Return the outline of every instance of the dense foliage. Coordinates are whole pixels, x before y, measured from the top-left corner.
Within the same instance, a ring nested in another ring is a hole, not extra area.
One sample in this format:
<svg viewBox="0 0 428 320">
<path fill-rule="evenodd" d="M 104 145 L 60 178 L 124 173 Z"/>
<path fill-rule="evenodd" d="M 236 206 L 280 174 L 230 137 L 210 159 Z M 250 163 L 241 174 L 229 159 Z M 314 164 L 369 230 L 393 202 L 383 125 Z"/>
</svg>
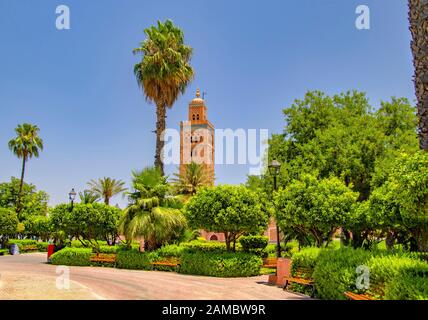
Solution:
<svg viewBox="0 0 428 320">
<path fill-rule="evenodd" d="M 198 252 L 196 253 L 184 253 L 181 259 L 180 273 L 209 276 L 220 277 L 240 277 L 255 276 L 259 274 L 262 262 L 261 258 L 256 255 L 245 253 L 226 253 L 204 252 Z"/>
<path fill-rule="evenodd" d="M 98 243 L 93 240 L 100 239 L 113 242 L 117 235 L 117 227 L 121 212 L 121 210 L 117 208 L 98 203 L 91 204 L 78 204 L 74 205 L 73 209 L 68 205 L 63 204 L 57 206 L 51 211 L 50 216 L 52 227 L 57 232 L 62 232 L 69 239 L 74 238 L 82 242 L 83 246 L 93 246 L 98 247 Z"/>
<path fill-rule="evenodd" d="M 307 175 L 302 175 L 301 180 L 294 180 L 284 189 L 279 192 L 276 198 L 277 216 L 279 224 L 282 228 L 291 227 L 298 230 L 303 234 L 312 235 L 318 247 L 329 243 L 335 231 L 349 221 L 351 217 L 351 212 L 359 194 L 354 192 L 336 177 L 318 180 L 315 176 Z"/>
<path fill-rule="evenodd" d="M 21 210 L 19 214 L 19 219 L 24 220 L 32 216 L 46 216 L 48 209 L 48 203 L 49 197 L 45 191 L 37 191 L 36 185 L 24 183 L 22 187 L 21 202 Z M 0 207 L 16 210 L 20 185 L 20 180 L 16 178 L 12 177 L 10 182 L 0 183 Z"/>
<path fill-rule="evenodd" d="M 268 215 L 262 210 L 262 206 L 256 193 L 243 186 L 237 186 L 221 185 L 223 186 L 212 187 L 200 190 L 186 205 L 185 212 L 187 218 L 190 225 L 195 228 L 200 228 L 209 231 L 220 232 L 224 233 L 227 250 L 235 250 L 236 240 L 244 233 L 257 232 L 266 228 L 268 221 Z"/>
<path fill-rule="evenodd" d="M 3 246 L 9 237 L 17 232 L 18 226 L 19 221 L 17 215 L 12 209 L 0 208 L 0 244 Z"/>
</svg>

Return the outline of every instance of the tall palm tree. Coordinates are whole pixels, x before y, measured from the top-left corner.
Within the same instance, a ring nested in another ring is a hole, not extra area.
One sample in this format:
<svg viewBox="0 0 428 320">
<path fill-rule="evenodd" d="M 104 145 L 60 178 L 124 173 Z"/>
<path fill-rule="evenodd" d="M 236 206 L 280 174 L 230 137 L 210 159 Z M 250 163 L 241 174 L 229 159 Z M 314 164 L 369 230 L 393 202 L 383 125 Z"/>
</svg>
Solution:
<svg viewBox="0 0 428 320">
<path fill-rule="evenodd" d="M 168 185 L 165 178 L 158 168 L 153 167 L 138 171 L 133 172 L 133 192 L 129 193 L 130 204 L 125 210 L 123 215 L 119 223 L 119 232 L 125 236 L 128 243 L 134 239 L 140 237 L 144 237 L 145 243 L 148 250 L 153 250 L 159 247 L 164 243 L 169 240 L 179 236 L 183 232 L 187 222 L 179 209 L 183 205 L 178 200 L 167 195 Z"/>
<path fill-rule="evenodd" d="M 121 193 L 127 190 L 124 186 L 125 182 L 107 177 L 97 180 L 91 180 L 88 185 L 93 193 L 104 199 L 104 203 L 108 206 L 112 197 Z"/>
<path fill-rule="evenodd" d="M 101 198 L 99 194 L 95 194 L 93 191 L 89 190 L 84 190 L 83 192 L 79 192 L 79 197 L 82 204 L 91 204 L 99 201 Z"/>
<path fill-rule="evenodd" d="M 8 145 L 10 150 L 19 158 L 22 159 L 22 164 L 21 177 L 19 191 L 17 200 L 16 205 L 16 210 L 18 214 L 22 209 L 21 202 L 24 180 L 25 171 L 26 167 L 26 162 L 33 157 L 39 158 L 39 153 L 43 148 L 43 140 L 40 138 L 39 133 L 40 129 L 35 125 L 25 123 L 17 126 L 15 130 L 17 136 L 9 141 Z"/>
<path fill-rule="evenodd" d="M 189 195 L 192 196 L 196 193 L 198 189 L 209 184 L 210 182 L 209 178 L 204 169 L 203 165 L 194 162 L 190 162 L 192 163 L 186 165 L 184 173 L 178 174 L 174 174 L 176 178 L 173 180 L 174 186 L 179 194 Z"/>
<path fill-rule="evenodd" d="M 420 148 L 428 152 L 428 4 L 427 0 L 408 0 L 409 10 L 409 15 L 410 29 L 412 37 L 411 47 L 413 55 L 413 61 L 415 69 L 414 79 L 417 99 L 417 110 L 419 118 L 419 125 L 418 127 Z"/>
<path fill-rule="evenodd" d="M 133 50 L 133 54 L 142 54 L 142 60 L 134 66 L 134 73 L 140 87 L 145 94 L 146 100 L 155 103 L 157 120 L 156 125 L 156 141 L 155 166 L 164 174 L 162 155 L 162 151 L 164 146 L 163 135 L 166 125 L 166 107 L 171 108 L 179 95 L 184 93 L 186 88 L 194 76 L 194 72 L 189 63 L 192 55 L 192 48 L 184 44 L 184 36 L 183 31 L 174 25 L 172 21 L 167 20 L 163 23 L 158 21 L 157 27 L 153 26 L 144 30 L 147 39 L 140 43 L 140 47 Z"/>
</svg>

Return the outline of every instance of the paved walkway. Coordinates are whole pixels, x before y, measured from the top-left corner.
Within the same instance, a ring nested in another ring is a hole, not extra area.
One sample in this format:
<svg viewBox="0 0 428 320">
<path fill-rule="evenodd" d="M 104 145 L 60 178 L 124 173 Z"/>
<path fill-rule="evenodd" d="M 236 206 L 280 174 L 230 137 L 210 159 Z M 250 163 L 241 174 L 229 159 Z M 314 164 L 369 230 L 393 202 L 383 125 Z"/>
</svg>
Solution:
<svg viewBox="0 0 428 320">
<path fill-rule="evenodd" d="M 0 300 L 9 299 L 100 299 L 124 299 L 128 300 L 143 299 L 177 300 L 196 299 L 210 300 L 229 299 L 256 300 L 262 299 L 275 300 L 298 299 L 309 299 L 306 297 L 286 292 L 280 288 L 266 284 L 267 276 L 262 276 L 246 278 L 219 278 L 184 275 L 171 272 L 145 271 L 124 270 L 111 268 L 89 267 L 69 267 L 70 280 L 69 288 L 60 288 L 66 284 L 61 277 L 64 271 L 56 266 L 46 264 L 46 254 L 37 253 L 14 256 L 0 256 Z"/>
</svg>

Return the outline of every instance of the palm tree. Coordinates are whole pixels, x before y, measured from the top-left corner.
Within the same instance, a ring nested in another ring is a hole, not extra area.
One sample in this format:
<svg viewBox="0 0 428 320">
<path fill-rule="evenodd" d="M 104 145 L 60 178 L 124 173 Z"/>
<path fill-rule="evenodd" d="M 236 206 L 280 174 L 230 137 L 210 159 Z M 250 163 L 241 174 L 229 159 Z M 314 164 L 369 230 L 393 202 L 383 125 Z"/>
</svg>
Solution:
<svg viewBox="0 0 428 320">
<path fill-rule="evenodd" d="M 93 193 L 104 199 L 104 203 L 109 206 L 110 199 L 114 196 L 119 194 L 127 190 L 124 186 L 125 182 L 107 177 L 102 178 L 97 180 L 99 181 L 91 180 L 88 185 Z"/>
<path fill-rule="evenodd" d="M 409 15 L 410 29 L 412 37 L 411 47 L 413 55 L 413 61 L 415 69 L 414 79 L 417 99 L 417 110 L 419 118 L 419 125 L 418 127 L 420 148 L 428 152 L 428 21 L 428 4 L 426 0 L 408 0 L 409 10 Z"/>
<path fill-rule="evenodd" d="M 177 178 L 173 179 L 174 185 L 178 193 L 181 194 L 193 196 L 197 191 L 200 188 L 209 184 L 210 180 L 204 169 L 203 165 L 194 162 L 190 162 L 192 163 L 186 165 L 184 173 L 178 174 L 174 174 Z"/>
<path fill-rule="evenodd" d="M 166 125 L 166 107 L 171 108 L 179 95 L 184 93 L 186 88 L 194 76 L 194 72 L 189 63 L 192 55 L 192 48 L 184 44 L 184 36 L 183 31 L 174 25 L 172 21 L 168 20 L 163 23 L 158 21 L 157 27 L 153 26 L 144 30 L 147 39 L 140 43 L 140 47 L 133 50 L 133 54 L 142 54 L 142 60 L 134 66 L 134 73 L 140 87 L 144 92 L 147 100 L 155 103 L 157 120 L 156 125 L 156 142 L 155 165 L 164 175 L 162 152 L 164 146 L 163 135 Z"/>
<path fill-rule="evenodd" d="M 8 144 L 9 148 L 17 157 L 22 159 L 22 167 L 20 184 L 18 196 L 16 206 L 16 210 L 18 214 L 22 210 L 21 202 L 24 180 L 25 171 L 26 167 L 26 162 L 34 156 L 38 159 L 40 150 L 43 150 L 43 140 L 39 136 L 39 128 L 35 125 L 25 123 L 17 126 L 15 129 L 17 136 L 11 140 L 10 140 Z"/>
<path fill-rule="evenodd" d="M 99 194 L 95 194 L 93 191 L 89 190 L 84 190 L 83 192 L 79 192 L 79 197 L 81 201 L 82 204 L 91 204 L 99 201 L 101 198 Z"/>
<path fill-rule="evenodd" d="M 130 204 L 125 211 L 119 223 L 119 232 L 126 237 L 128 244 L 134 239 L 140 237 L 144 237 L 145 245 L 149 251 L 157 248 L 167 241 L 180 236 L 186 225 L 186 221 L 183 215 L 179 209 L 182 205 L 176 198 L 167 196 L 168 185 L 165 178 L 158 168 L 153 167 L 138 171 L 133 171 L 133 192 L 129 193 Z"/>
</svg>

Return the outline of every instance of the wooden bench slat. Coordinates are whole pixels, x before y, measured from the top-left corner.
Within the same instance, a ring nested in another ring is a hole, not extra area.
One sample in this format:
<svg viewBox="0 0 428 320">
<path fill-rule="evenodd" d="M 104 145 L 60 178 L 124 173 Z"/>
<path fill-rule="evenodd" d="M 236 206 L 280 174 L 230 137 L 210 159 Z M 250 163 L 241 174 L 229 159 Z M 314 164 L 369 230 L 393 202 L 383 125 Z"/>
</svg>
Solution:
<svg viewBox="0 0 428 320">
<path fill-rule="evenodd" d="M 350 292 L 344 292 L 345 296 L 352 300 L 375 300 L 369 296 L 365 294 L 361 294 Z"/>
<path fill-rule="evenodd" d="M 313 284 L 315 282 L 311 279 L 307 279 L 298 277 L 285 277 L 285 281 L 286 280 L 290 282 L 294 282 L 307 285 Z"/>
</svg>

